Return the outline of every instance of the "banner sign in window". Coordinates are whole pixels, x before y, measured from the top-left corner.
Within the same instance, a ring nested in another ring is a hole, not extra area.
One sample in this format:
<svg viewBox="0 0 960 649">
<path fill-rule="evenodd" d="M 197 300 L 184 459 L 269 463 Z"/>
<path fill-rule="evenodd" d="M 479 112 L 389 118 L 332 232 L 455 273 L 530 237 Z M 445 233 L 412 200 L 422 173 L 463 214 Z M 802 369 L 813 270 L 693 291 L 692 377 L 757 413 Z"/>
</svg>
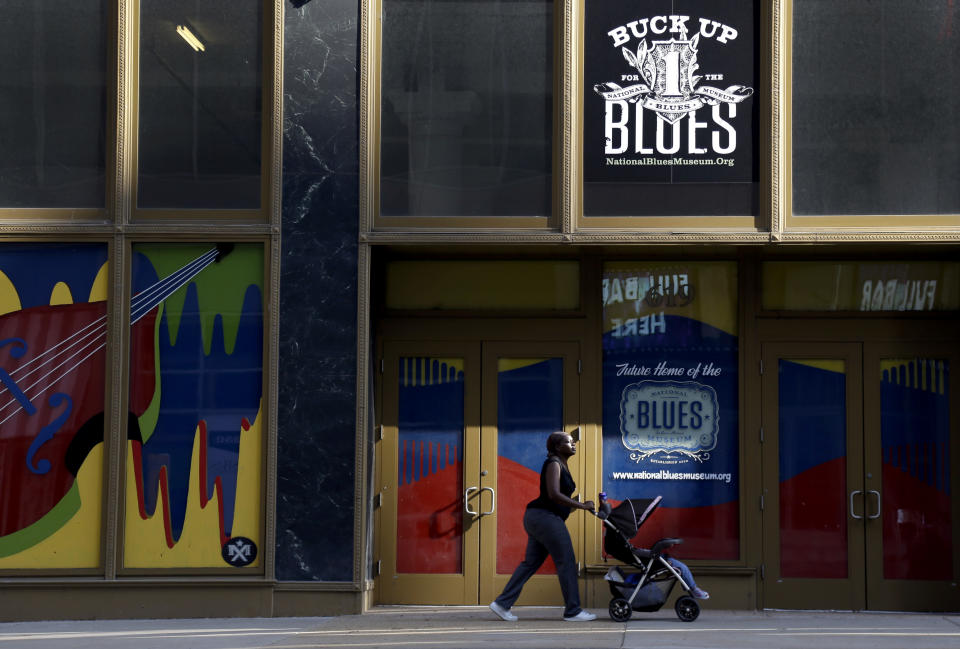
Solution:
<svg viewBox="0 0 960 649">
<path fill-rule="evenodd" d="M 756 87 L 755 11 L 753 3 L 736 0 L 641 0 L 633 1 L 587 0 L 585 20 L 583 166 L 587 215 L 696 213 L 706 215 L 735 212 L 749 213 L 750 203 L 729 205 L 730 197 L 722 193 L 683 198 L 684 188 L 676 188 L 677 200 L 671 205 L 669 192 L 658 205 L 642 204 L 643 191 L 631 197 L 623 183 L 685 184 L 696 183 L 751 183 L 755 180 L 754 158 Z M 620 198 L 603 200 L 612 192 Z M 613 182 L 621 187 L 602 187 Z"/>
<path fill-rule="evenodd" d="M 739 557 L 738 424 L 738 357 L 736 267 L 734 262 L 656 263 L 616 262 L 605 264 L 603 278 L 603 487 L 612 501 L 663 495 L 663 505 L 641 531 L 640 543 L 655 541 L 660 536 L 678 536 L 686 539 L 678 554 L 689 558 L 734 559 Z"/>
</svg>

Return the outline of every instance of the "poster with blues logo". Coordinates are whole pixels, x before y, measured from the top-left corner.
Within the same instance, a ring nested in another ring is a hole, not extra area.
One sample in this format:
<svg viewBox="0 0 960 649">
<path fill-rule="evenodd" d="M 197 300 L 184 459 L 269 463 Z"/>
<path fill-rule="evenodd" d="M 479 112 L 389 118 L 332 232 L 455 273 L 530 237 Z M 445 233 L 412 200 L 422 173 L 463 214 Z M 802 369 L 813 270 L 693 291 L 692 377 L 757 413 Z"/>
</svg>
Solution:
<svg viewBox="0 0 960 649">
<path fill-rule="evenodd" d="M 624 183 L 660 183 L 664 184 L 729 183 L 726 193 L 698 192 L 699 200 L 693 200 L 689 188 L 661 191 L 656 211 L 663 215 L 749 214 L 754 210 L 752 185 L 756 180 L 755 146 L 758 124 L 758 52 L 755 34 L 757 20 L 755 3 L 738 0 L 587 0 L 585 10 L 583 107 L 584 111 L 583 164 L 587 215 L 612 214 L 648 214 L 644 203 L 651 198 L 649 187 L 629 190 Z"/>
<path fill-rule="evenodd" d="M 610 262 L 603 267 L 603 488 L 612 501 L 663 496 L 661 507 L 640 532 L 639 545 L 649 544 L 666 535 L 685 538 L 676 554 L 687 558 L 736 559 L 739 555 L 739 467 L 737 274 L 735 262 Z"/>
</svg>

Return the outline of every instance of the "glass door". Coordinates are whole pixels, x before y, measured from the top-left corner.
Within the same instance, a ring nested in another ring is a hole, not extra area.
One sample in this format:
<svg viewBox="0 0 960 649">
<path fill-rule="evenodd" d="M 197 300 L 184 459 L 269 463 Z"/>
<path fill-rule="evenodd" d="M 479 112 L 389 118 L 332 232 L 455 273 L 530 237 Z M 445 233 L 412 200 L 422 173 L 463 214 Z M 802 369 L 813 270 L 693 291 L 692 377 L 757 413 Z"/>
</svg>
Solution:
<svg viewBox="0 0 960 649">
<path fill-rule="evenodd" d="M 380 603 L 435 604 L 462 604 L 476 601 L 480 570 L 476 560 L 480 541 L 479 487 L 475 479 L 479 472 L 480 452 L 479 408 L 481 363 L 478 345 L 414 343 L 386 344 L 383 357 L 381 438 L 376 445 L 378 488 L 374 503 L 378 517 L 377 564 L 379 568 L 378 593 Z"/>
<path fill-rule="evenodd" d="M 960 479 L 955 468 L 960 465 L 956 403 L 959 396 L 950 374 L 960 361 L 956 344 L 867 342 L 862 343 L 765 343 L 762 348 L 764 606 L 779 608 L 819 608 L 927 611 L 952 611 L 960 600 L 960 558 L 956 543 L 960 536 Z"/>
<path fill-rule="evenodd" d="M 865 344 L 866 500 L 867 608 L 883 610 L 956 611 L 960 596 L 957 583 L 960 576 L 960 500 L 957 496 L 960 483 L 956 468 L 960 465 L 960 454 L 956 408 L 960 395 L 950 377 L 958 362 L 956 345 L 914 344 Z"/>
<path fill-rule="evenodd" d="M 576 343 L 523 343 L 488 343 L 484 345 L 483 452 L 481 481 L 497 490 L 497 509 L 490 521 L 495 534 L 495 543 L 484 540 L 481 547 L 481 602 L 492 601 L 500 592 L 524 555 L 527 539 L 522 522 L 526 504 L 539 494 L 539 476 L 546 454 L 546 439 L 550 432 L 564 430 L 579 439 L 579 391 L 578 370 L 579 348 Z M 524 588 L 519 605 L 562 605 L 554 564 L 550 558 Z M 582 516 L 571 515 L 568 523 L 577 556 L 581 556 Z M 583 485 L 582 461 L 576 456 L 569 461 L 569 467 L 577 485 Z"/>
<path fill-rule="evenodd" d="M 769 343 L 763 345 L 762 414 L 764 581 L 764 606 L 778 608 L 860 609 L 864 607 L 864 529 L 863 442 L 861 412 L 861 350 L 859 344 Z"/>
<path fill-rule="evenodd" d="M 549 433 L 561 429 L 576 435 L 579 423 L 578 347 L 577 343 L 488 343 L 476 342 L 420 343 L 385 343 L 381 394 L 382 438 L 376 443 L 377 485 L 377 598 L 380 603 L 429 604 L 477 604 L 493 600 L 523 556 L 527 538 L 522 522 L 525 506 L 538 493 L 540 468 L 546 456 L 545 442 Z M 519 604 L 558 604 L 562 602 L 550 562 L 529 583 Z M 579 518 L 571 517 L 573 539 L 580 538 Z M 582 483 L 580 464 L 574 460 L 570 466 L 578 483 Z"/>
</svg>

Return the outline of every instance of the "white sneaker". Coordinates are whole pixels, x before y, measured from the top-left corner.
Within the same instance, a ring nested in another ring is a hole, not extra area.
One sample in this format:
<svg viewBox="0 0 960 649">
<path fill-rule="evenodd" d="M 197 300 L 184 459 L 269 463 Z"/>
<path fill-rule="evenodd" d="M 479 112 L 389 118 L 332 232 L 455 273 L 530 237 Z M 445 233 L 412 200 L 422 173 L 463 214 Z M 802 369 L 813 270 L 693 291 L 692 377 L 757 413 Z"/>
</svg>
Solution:
<svg viewBox="0 0 960 649">
<path fill-rule="evenodd" d="M 597 616 L 585 610 L 581 610 L 578 614 L 571 616 L 564 616 L 562 620 L 566 621 L 579 622 L 583 622 L 595 620 Z"/>
<path fill-rule="evenodd" d="M 518 620 L 517 616 L 511 613 L 509 609 L 505 609 L 495 601 L 490 603 L 489 608 L 499 617 L 503 620 L 512 622 Z"/>
</svg>

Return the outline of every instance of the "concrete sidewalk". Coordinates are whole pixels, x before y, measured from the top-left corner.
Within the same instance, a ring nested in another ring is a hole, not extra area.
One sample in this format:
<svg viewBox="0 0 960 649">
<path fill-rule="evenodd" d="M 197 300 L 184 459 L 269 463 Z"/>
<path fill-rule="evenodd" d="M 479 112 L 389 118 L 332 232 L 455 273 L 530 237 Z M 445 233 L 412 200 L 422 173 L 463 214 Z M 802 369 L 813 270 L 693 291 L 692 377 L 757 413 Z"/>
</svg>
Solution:
<svg viewBox="0 0 960 649">
<path fill-rule="evenodd" d="M 708 648 L 727 649 L 941 649 L 960 649 L 960 615 L 879 613 L 713 611 L 707 607 L 693 624 L 679 621 L 670 609 L 651 614 L 636 613 L 627 624 L 611 622 L 604 610 L 595 610 L 599 619 L 588 623 L 565 623 L 560 618 L 560 608 L 518 607 L 519 623 L 502 622 L 484 607 L 378 607 L 363 615 L 322 618 L 251 618 L 0 623 L 0 649 L 303 649 L 332 647 L 402 649 L 422 647 L 433 649 L 467 649 L 475 647 L 558 649 Z"/>
</svg>

